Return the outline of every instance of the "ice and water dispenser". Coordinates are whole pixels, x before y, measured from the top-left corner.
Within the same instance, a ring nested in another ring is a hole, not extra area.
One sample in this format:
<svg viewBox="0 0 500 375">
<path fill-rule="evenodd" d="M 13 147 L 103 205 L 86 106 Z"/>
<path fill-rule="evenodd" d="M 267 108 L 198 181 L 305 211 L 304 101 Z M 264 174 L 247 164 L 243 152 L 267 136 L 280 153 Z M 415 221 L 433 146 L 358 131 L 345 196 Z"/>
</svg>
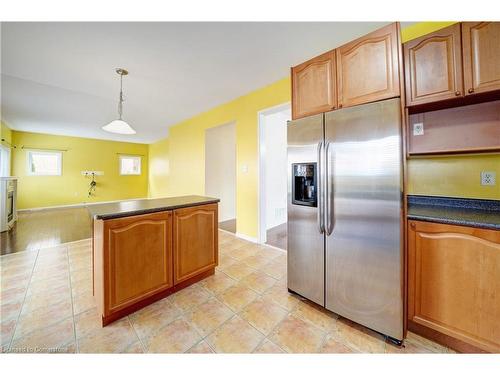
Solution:
<svg viewBox="0 0 500 375">
<path fill-rule="evenodd" d="M 292 165 L 292 204 L 302 205 L 306 206 L 317 207 L 317 167 L 316 163 L 296 163 Z"/>
</svg>

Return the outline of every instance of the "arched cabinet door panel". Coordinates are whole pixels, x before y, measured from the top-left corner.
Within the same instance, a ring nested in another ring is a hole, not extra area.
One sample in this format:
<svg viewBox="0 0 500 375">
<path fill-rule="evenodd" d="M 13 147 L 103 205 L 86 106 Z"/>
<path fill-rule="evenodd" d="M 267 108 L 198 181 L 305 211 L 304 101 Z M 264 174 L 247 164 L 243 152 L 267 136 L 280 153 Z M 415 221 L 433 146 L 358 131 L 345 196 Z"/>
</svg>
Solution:
<svg viewBox="0 0 500 375">
<path fill-rule="evenodd" d="M 333 50 L 314 58 L 291 69 L 292 83 L 292 114 L 293 120 L 311 115 L 329 111 L 336 108 L 336 88 L 335 51 Z"/>
<path fill-rule="evenodd" d="M 410 41 L 404 44 L 405 79 L 406 87 L 406 102 L 408 106 L 461 97 L 464 95 L 462 73 L 461 32 L 459 23 L 453 25 Z"/>
<path fill-rule="evenodd" d="M 174 264 L 174 285 L 214 268 L 218 263 L 218 210 L 217 204 L 210 204 L 174 210 L 173 228 L 174 238 L 173 244 Z"/>
<path fill-rule="evenodd" d="M 466 95 L 471 95 L 496 90 L 500 90 L 500 22 L 463 22 L 462 27 L 463 53 L 464 63 L 464 79 Z"/>
<path fill-rule="evenodd" d="M 336 49 L 337 75 L 338 107 L 346 107 L 400 96 L 399 65 L 399 28 L 397 23 L 393 23 Z"/>
<path fill-rule="evenodd" d="M 173 264 L 172 253 L 172 211 L 127 217 L 118 219 L 106 220 L 104 224 L 105 241 L 104 262 L 108 268 L 105 292 L 105 296 L 109 313 L 115 312 L 140 301 L 161 291 L 171 288 L 173 284 L 172 268 Z"/>
</svg>

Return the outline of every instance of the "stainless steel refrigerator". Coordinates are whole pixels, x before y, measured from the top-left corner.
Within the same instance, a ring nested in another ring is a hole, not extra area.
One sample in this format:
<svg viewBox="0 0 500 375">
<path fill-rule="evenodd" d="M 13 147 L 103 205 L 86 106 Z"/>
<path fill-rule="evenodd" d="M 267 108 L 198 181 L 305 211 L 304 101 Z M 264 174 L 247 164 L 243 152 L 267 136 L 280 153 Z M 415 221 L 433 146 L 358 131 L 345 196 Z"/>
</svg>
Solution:
<svg viewBox="0 0 500 375">
<path fill-rule="evenodd" d="M 289 122 L 287 127 L 288 149 L 288 289 L 340 315 L 388 336 L 397 341 L 403 339 L 403 298 L 404 290 L 402 196 L 403 189 L 400 98 L 396 98 L 334 111 Z"/>
</svg>

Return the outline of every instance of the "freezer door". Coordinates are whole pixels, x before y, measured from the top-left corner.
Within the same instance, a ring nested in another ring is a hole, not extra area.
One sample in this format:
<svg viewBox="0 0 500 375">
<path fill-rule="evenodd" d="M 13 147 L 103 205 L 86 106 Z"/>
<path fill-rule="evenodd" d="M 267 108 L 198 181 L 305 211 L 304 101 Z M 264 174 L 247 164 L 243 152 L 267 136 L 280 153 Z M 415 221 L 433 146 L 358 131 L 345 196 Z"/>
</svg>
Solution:
<svg viewBox="0 0 500 375">
<path fill-rule="evenodd" d="M 287 127 L 288 153 L 288 196 L 287 200 L 288 224 L 288 255 L 287 280 L 289 289 L 319 304 L 324 305 L 324 236 L 322 228 L 322 221 L 324 220 L 322 192 L 321 185 L 325 180 L 321 173 L 324 157 L 318 157 L 324 153 L 324 135 L 323 114 L 289 122 Z"/>
<path fill-rule="evenodd" d="M 403 294 L 402 191 L 402 161 L 400 100 L 398 98 L 332 112 L 325 114 L 325 135 L 328 178 L 325 191 L 327 195 L 326 212 L 326 308 L 338 314 L 396 339 L 403 339 Z"/>
</svg>

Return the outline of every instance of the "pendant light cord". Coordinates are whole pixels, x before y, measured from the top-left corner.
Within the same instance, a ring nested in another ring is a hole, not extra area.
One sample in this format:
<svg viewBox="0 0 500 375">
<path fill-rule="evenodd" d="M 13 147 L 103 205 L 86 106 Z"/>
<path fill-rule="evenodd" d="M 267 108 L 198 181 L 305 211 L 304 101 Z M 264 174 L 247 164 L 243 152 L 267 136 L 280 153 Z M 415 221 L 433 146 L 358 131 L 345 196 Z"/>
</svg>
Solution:
<svg viewBox="0 0 500 375">
<path fill-rule="evenodd" d="M 124 100 L 123 98 L 122 85 L 123 74 L 120 73 L 120 92 L 118 108 L 119 120 L 122 120 L 123 105 L 122 104 Z"/>
</svg>

